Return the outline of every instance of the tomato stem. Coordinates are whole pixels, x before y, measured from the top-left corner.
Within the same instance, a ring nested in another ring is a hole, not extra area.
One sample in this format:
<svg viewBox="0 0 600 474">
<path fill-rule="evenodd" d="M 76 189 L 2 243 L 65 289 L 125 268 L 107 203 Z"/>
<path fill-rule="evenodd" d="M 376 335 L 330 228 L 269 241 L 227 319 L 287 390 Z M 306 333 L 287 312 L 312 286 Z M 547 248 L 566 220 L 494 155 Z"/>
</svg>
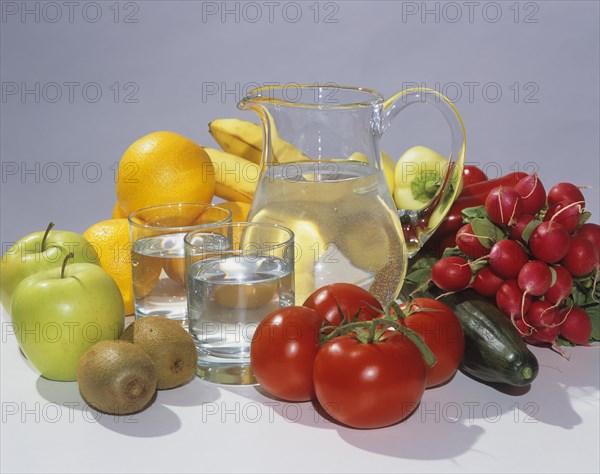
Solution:
<svg viewBox="0 0 600 474">
<path fill-rule="evenodd" d="M 388 324 L 397 331 L 403 334 L 411 340 L 417 347 L 421 352 L 427 364 L 431 367 L 436 363 L 436 357 L 418 333 L 409 328 L 404 326 L 397 322 L 383 319 L 375 319 L 371 322 L 375 323 L 376 321 L 380 324 Z"/>
<path fill-rule="evenodd" d="M 367 342 L 370 343 L 374 343 L 375 341 L 375 335 L 377 327 L 375 324 L 371 324 L 369 328 L 369 330 Z"/>
<path fill-rule="evenodd" d="M 387 306 L 384 317 L 371 320 L 342 324 L 336 327 L 330 326 L 325 326 L 321 328 L 321 345 L 337 337 L 354 332 L 358 340 L 364 343 L 376 343 L 382 335 L 390 329 L 394 330 L 401 333 L 406 336 L 409 340 L 415 344 L 422 354 L 427 364 L 431 367 L 436 363 L 436 359 L 433 353 L 418 333 L 393 320 Z M 361 331 L 368 331 L 367 338 L 359 335 Z M 377 331 L 378 327 L 381 330 Z"/>
<path fill-rule="evenodd" d="M 369 322 L 358 322 L 350 323 L 344 320 L 339 326 L 323 326 L 321 329 L 321 345 L 336 337 L 349 333 L 359 328 L 366 328 Z"/>
<path fill-rule="evenodd" d="M 405 314 L 396 301 L 392 300 L 386 305 L 385 312 L 385 316 L 390 318 L 392 320 L 399 321 L 401 317 L 403 319 L 407 317 L 407 314 Z M 394 315 L 392 317 L 392 310 L 394 311 Z"/>
</svg>

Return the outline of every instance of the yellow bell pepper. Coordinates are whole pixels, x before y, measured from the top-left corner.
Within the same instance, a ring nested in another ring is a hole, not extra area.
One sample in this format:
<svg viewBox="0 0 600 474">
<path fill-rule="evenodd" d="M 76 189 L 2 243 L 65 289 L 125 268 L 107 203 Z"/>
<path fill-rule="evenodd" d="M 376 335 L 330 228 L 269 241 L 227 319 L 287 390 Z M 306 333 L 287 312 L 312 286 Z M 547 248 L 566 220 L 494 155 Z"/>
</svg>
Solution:
<svg viewBox="0 0 600 474">
<path fill-rule="evenodd" d="M 395 186 L 393 195 L 396 206 L 399 210 L 414 210 L 421 209 L 432 200 L 440 186 L 448 170 L 448 160 L 433 150 L 423 146 L 415 146 L 406 151 L 397 162 L 395 168 Z"/>
</svg>

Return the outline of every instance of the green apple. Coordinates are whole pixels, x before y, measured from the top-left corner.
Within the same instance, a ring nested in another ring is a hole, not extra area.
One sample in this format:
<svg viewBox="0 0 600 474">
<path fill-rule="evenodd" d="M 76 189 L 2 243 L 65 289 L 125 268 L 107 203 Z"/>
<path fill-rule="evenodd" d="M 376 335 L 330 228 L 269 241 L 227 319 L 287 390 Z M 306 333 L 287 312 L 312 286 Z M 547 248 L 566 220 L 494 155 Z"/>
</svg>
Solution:
<svg viewBox="0 0 600 474">
<path fill-rule="evenodd" d="M 98 265 L 87 263 L 74 263 L 67 265 L 67 261 L 72 258 L 72 254 L 68 254 L 61 267 L 33 274 L 22 280 L 14 290 L 11 301 L 12 328 L 22 351 L 42 376 L 52 380 L 67 381 L 76 380 L 77 367 L 79 360 L 85 351 L 101 340 L 114 340 L 120 338 L 124 325 L 124 305 L 120 290 L 110 275 Z"/>
<path fill-rule="evenodd" d="M 50 223 L 46 231 L 32 233 L 14 243 L 11 247 L 2 257 L 0 264 L 0 301 L 10 316 L 10 302 L 14 289 L 27 276 L 53 268 L 60 268 L 65 257 L 70 252 L 74 253 L 74 263 L 93 263 L 100 266 L 99 257 L 94 247 L 81 235 L 70 231 L 52 230 L 54 224 Z"/>
</svg>

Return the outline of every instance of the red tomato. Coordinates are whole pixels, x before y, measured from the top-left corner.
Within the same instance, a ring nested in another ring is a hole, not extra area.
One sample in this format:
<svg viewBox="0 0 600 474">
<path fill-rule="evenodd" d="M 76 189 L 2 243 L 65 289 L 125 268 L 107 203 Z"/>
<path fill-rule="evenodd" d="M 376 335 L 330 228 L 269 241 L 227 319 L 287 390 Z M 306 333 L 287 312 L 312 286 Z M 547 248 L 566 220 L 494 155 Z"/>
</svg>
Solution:
<svg viewBox="0 0 600 474">
<path fill-rule="evenodd" d="M 377 299 L 370 293 L 366 290 L 356 285 L 348 283 L 333 283 L 322 287 L 316 290 L 310 295 L 304 303 L 304 306 L 313 309 L 322 316 L 329 321 L 330 324 L 336 326 L 341 323 L 341 318 L 339 313 L 338 304 L 342 311 L 344 318 L 351 321 L 360 310 L 358 321 L 364 321 L 371 320 L 379 316 L 383 310 L 381 305 Z"/>
<path fill-rule="evenodd" d="M 465 165 L 463 171 L 463 185 L 469 185 L 488 180 L 488 178 L 482 170 L 476 166 L 472 165 Z"/>
<path fill-rule="evenodd" d="M 275 310 L 263 319 L 257 327 L 251 343 L 250 354 L 251 363 L 256 379 L 265 390 L 276 397 L 289 401 L 306 401 L 314 398 L 313 375 L 313 363 L 319 347 L 319 331 L 325 320 L 314 310 L 301 306 L 292 306 Z"/>
<path fill-rule="evenodd" d="M 425 390 L 426 376 L 425 362 L 419 349 L 403 334 L 393 331 L 389 331 L 383 335 L 380 341 L 372 343 L 362 343 L 351 333 L 330 340 L 321 347 L 315 359 L 313 377 L 316 396 L 319 403 L 330 416 L 341 423 L 356 428 L 378 428 L 394 424 L 406 418 L 418 404 Z"/>
<path fill-rule="evenodd" d="M 418 333 L 434 354 L 437 360 L 431 368 L 426 363 L 427 379 L 426 387 L 431 387 L 441 384 L 449 380 L 456 372 L 460 364 L 464 350 L 464 335 L 459 320 L 449 307 L 435 299 L 423 298 L 416 298 L 409 309 L 414 312 L 402 321 L 404 325 Z"/>
</svg>

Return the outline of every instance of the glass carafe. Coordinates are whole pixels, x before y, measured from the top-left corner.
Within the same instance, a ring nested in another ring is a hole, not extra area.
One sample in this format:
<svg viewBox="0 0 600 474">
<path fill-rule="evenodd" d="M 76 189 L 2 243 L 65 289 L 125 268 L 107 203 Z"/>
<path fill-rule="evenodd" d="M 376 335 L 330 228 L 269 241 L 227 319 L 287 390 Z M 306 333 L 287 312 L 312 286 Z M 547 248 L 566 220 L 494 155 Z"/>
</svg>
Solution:
<svg viewBox="0 0 600 474">
<path fill-rule="evenodd" d="M 268 86 L 252 90 L 237 106 L 242 109 L 254 110 L 260 117 L 263 128 L 263 151 L 260 177 L 247 220 L 282 224 L 295 232 L 295 271 L 296 303 L 301 304 L 316 289 L 326 284 L 337 282 L 350 282 L 369 290 L 383 303 L 396 298 L 405 276 L 407 257 L 414 255 L 441 222 L 460 190 L 465 151 L 465 131 L 458 112 L 447 98 L 433 90 L 421 88 L 405 90 L 386 100 L 377 92 L 368 89 L 333 85 L 296 85 Z M 385 179 L 379 146 L 379 140 L 397 114 L 406 107 L 417 103 L 431 104 L 442 113 L 451 129 L 452 143 L 449 161 L 434 197 L 420 209 L 397 209 Z"/>
</svg>

